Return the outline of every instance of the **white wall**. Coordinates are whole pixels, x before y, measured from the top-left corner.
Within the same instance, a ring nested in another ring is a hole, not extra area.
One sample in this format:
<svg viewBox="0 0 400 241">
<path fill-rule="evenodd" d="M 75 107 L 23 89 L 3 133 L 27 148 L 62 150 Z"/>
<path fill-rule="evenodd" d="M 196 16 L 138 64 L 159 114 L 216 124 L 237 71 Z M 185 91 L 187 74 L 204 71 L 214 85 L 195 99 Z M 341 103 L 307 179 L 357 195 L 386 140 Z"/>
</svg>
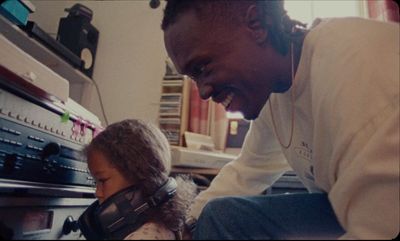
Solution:
<svg viewBox="0 0 400 241">
<path fill-rule="evenodd" d="M 321 1 L 313 0 L 286 0 L 284 4 L 289 16 L 293 19 L 298 20 L 310 27 L 315 18 L 347 17 L 350 16 L 367 17 L 367 13 L 365 7 L 365 1 L 359 0 L 344 0 L 340 1 L 336 0 L 325 0 Z"/>
<path fill-rule="evenodd" d="M 92 24 L 99 30 L 100 34 L 95 63 L 93 78 L 98 84 L 102 96 L 106 114 L 110 123 L 127 118 L 139 118 L 156 123 L 158 114 L 158 105 L 161 88 L 161 82 L 165 69 L 165 60 L 167 55 L 163 43 L 163 34 L 160 28 L 162 16 L 162 10 L 161 6 L 157 9 L 150 9 L 148 0 L 124 1 L 115 0 L 101 1 L 30 0 L 36 6 L 36 12 L 30 15 L 30 19 L 36 22 L 41 28 L 55 36 L 58 28 L 59 19 L 67 15 L 64 9 L 78 2 L 92 9 L 93 15 Z M 86 107 L 100 118 L 105 124 L 101 111 L 97 92 L 93 88 L 90 104 Z"/>
</svg>

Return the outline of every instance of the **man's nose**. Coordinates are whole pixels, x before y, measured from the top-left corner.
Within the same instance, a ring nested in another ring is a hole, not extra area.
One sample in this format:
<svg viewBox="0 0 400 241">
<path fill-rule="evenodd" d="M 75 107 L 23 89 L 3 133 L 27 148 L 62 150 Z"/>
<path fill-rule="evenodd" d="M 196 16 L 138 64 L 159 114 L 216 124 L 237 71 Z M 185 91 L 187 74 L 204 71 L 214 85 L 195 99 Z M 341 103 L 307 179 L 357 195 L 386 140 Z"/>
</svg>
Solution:
<svg viewBox="0 0 400 241">
<path fill-rule="evenodd" d="M 198 85 L 199 93 L 200 97 L 205 100 L 209 99 L 211 96 L 213 91 L 213 87 L 210 85 L 207 84 L 201 85 L 202 84 Z"/>
</svg>

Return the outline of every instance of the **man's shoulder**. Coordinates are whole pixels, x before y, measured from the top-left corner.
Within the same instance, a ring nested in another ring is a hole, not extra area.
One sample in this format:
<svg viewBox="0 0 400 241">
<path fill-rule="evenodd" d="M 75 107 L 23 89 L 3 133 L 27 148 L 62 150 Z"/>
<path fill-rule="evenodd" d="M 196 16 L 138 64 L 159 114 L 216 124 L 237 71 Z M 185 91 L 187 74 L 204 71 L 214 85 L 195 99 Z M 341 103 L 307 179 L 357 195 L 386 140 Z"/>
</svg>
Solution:
<svg viewBox="0 0 400 241">
<path fill-rule="evenodd" d="M 360 31 L 370 31 L 374 29 L 379 29 L 387 27 L 388 28 L 398 28 L 397 24 L 390 22 L 386 22 L 370 19 L 359 17 L 343 17 L 339 18 L 319 18 L 315 19 L 311 25 L 310 29 L 310 33 L 327 32 L 331 33 L 334 32 L 343 34 L 344 32 L 348 32 L 349 34 L 353 33 Z"/>
</svg>

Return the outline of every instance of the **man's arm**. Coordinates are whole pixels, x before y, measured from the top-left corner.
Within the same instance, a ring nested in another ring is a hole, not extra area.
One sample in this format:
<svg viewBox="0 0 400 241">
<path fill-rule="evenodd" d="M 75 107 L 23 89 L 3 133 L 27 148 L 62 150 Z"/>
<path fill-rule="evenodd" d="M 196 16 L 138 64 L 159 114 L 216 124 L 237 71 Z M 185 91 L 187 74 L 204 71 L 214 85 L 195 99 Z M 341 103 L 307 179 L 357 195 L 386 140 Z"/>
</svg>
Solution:
<svg viewBox="0 0 400 241">
<path fill-rule="evenodd" d="M 351 150 L 352 146 L 367 139 L 367 143 L 360 149 L 358 154 L 346 165 L 347 152 L 343 158 L 344 162 L 342 168 L 339 169 L 338 178 L 329 195 L 331 201 L 334 209 L 341 223 L 347 232 L 341 239 L 393 239 L 399 235 L 400 204 L 399 193 L 400 188 L 399 145 L 399 107 L 397 102 L 397 107 L 389 106 L 358 133 L 353 139 L 348 149 Z M 376 132 L 371 133 L 371 129 L 376 128 L 374 127 L 379 126 Z M 347 154 L 351 156 L 351 151 Z"/>
<path fill-rule="evenodd" d="M 281 149 L 269 127 L 265 123 L 264 119 L 267 114 L 264 108 L 258 119 L 252 122 L 250 128 L 243 145 L 241 153 L 237 159 L 224 166 L 219 173 L 213 180 L 209 188 L 199 194 L 191 208 L 190 215 L 196 218 L 199 216 L 202 209 L 209 200 L 216 197 L 238 195 L 253 195 L 260 194 L 270 186 L 286 171 L 290 169 L 281 151 Z"/>
</svg>

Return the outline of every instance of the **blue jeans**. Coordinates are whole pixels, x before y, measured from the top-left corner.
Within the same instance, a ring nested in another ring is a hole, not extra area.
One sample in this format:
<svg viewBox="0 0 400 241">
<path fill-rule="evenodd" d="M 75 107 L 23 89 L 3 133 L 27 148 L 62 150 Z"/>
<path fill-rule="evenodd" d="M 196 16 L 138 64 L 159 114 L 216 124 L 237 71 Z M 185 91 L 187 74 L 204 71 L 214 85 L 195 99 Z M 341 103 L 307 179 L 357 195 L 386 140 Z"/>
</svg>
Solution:
<svg viewBox="0 0 400 241">
<path fill-rule="evenodd" d="M 299 193 L 295 194 L 283 194 L 245 197 L 226 197 L 213 199 L 205 206 L 199 218 L 194 232 L 193 239 L 200 240 L 255 240 L 278 239 L 336 239 L 345 232 L 338 222 L 326 194 L 308 193 Z"/>
</svg>

